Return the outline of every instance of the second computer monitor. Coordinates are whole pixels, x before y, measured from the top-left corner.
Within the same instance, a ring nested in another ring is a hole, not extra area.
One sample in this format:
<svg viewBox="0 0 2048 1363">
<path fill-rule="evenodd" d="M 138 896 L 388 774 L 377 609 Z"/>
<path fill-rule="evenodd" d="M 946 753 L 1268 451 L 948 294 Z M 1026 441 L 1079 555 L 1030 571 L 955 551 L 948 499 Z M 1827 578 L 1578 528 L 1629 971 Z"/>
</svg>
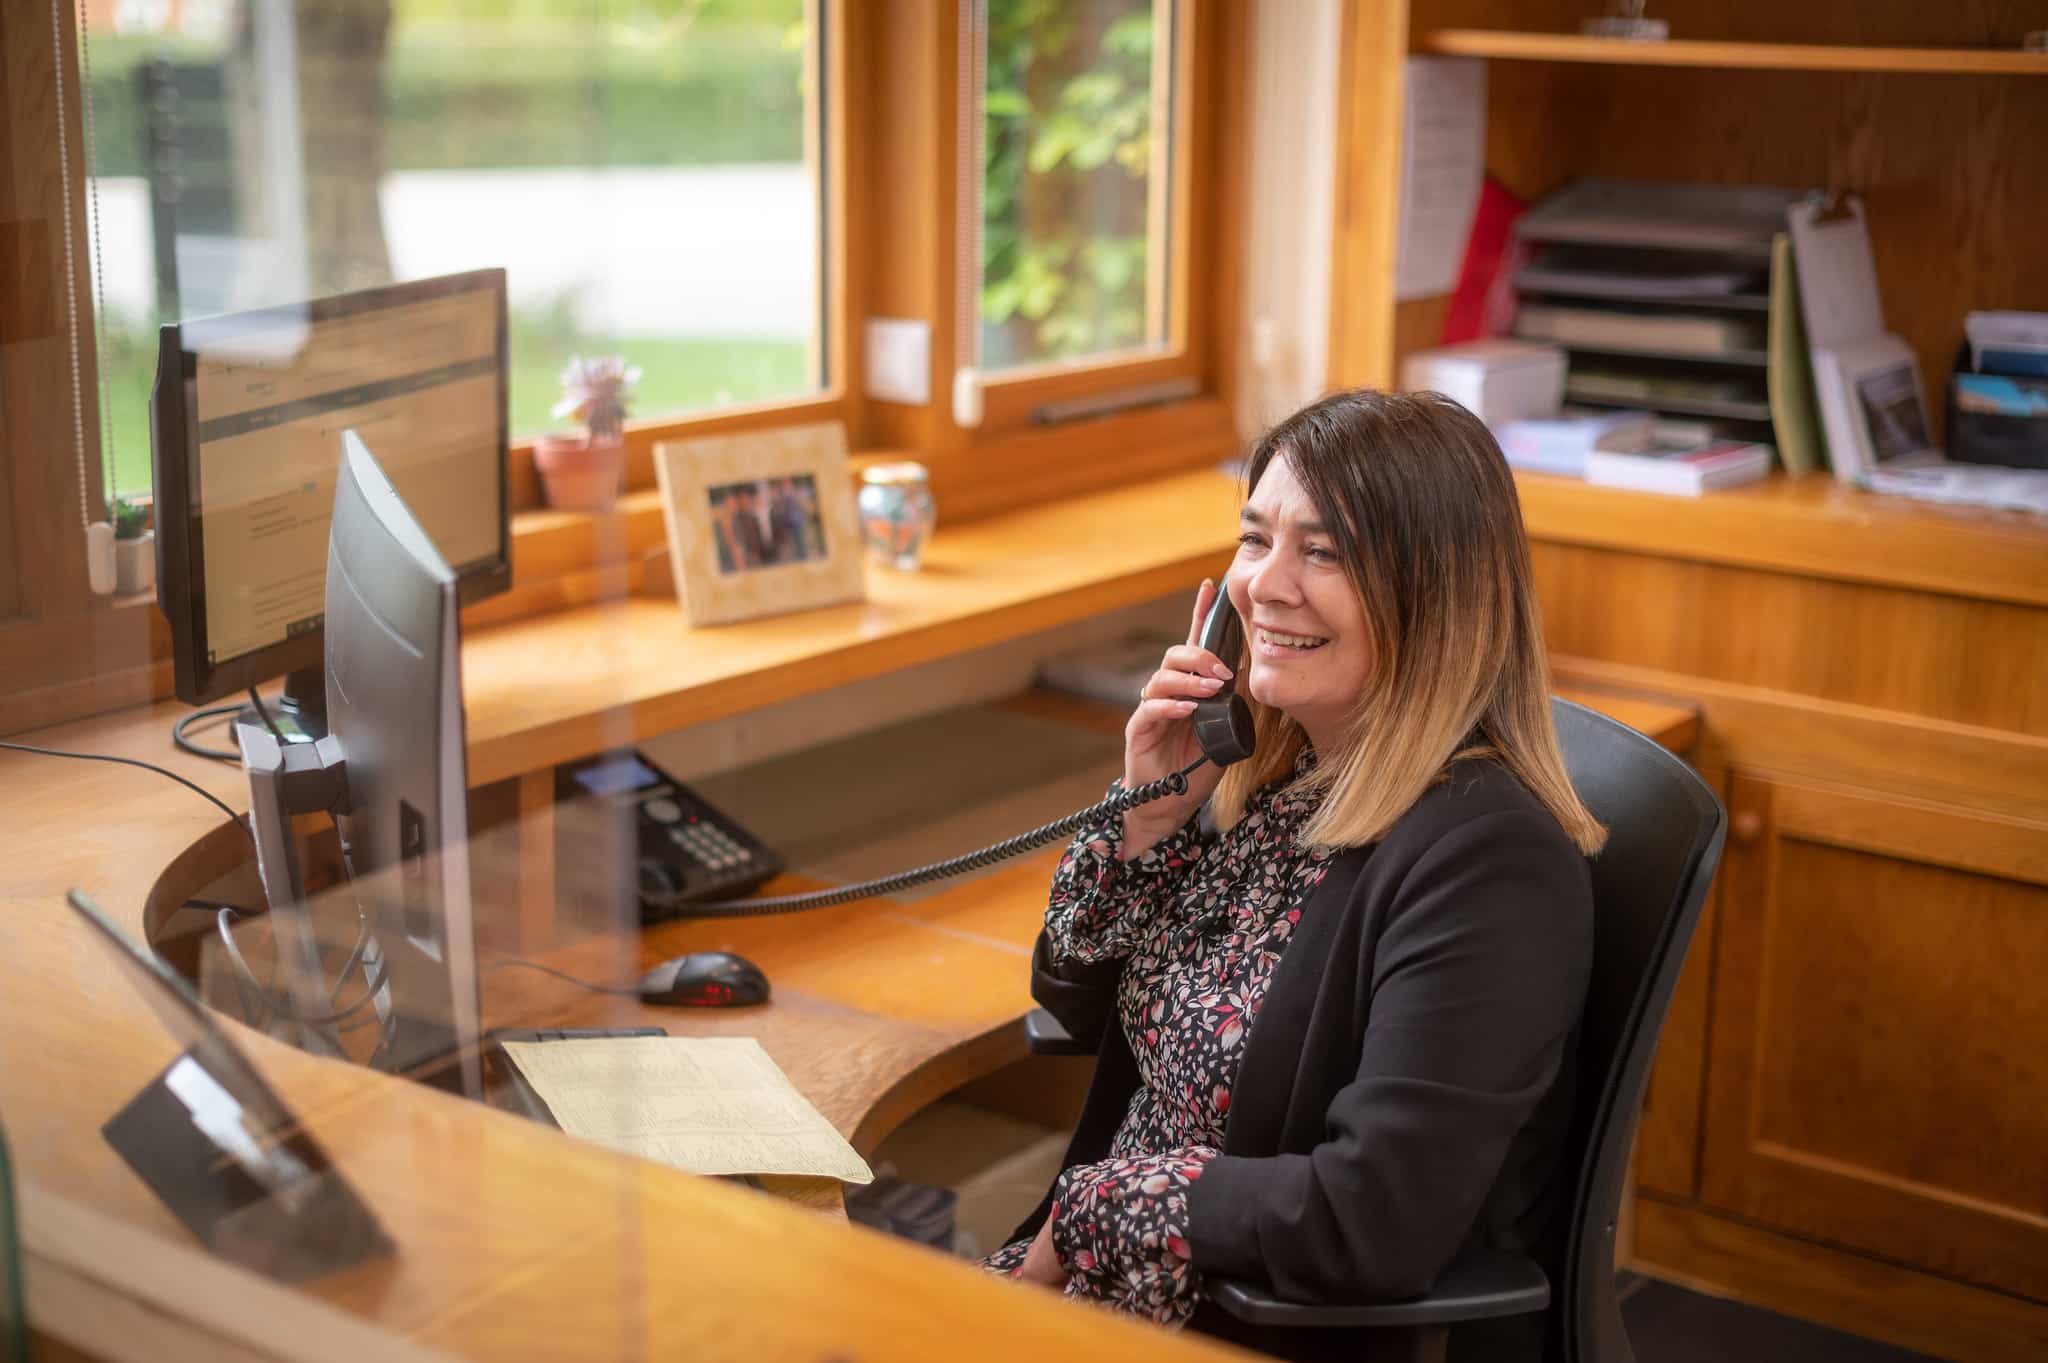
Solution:
<svg viewBox="0 0 2048 1363">
<path fill-rule="evenodd" d="M 508 435 L 505 272 L 489 269 L 162 327 L 157 384 L 151 408 L 159 561 L 159 601 L 171 625 L 176 694 L 192 705 L 220 698 L 269 679 L 321 667 L 329 514 L 335 494 L 341 431 L 360 432 L 445 561 L 454 567 L 465 603 L 509 586 L 506 454 Z"/>
</svg>

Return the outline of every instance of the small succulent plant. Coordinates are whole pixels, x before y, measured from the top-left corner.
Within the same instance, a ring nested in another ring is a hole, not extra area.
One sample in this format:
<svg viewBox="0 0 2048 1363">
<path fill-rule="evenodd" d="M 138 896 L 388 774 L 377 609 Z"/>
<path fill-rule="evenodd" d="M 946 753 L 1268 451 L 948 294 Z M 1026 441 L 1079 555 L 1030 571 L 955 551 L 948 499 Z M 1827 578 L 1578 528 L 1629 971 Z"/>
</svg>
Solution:
<svg viewBox="0 0 2048 1363">
<path fill-rule="evenodd" d="M 112 505 L 111 511 L 116 540 L 132 540 L 140 538 L 147 528 L 148 508 L 140 503 L 117 498 Z"/>
<path fill-rule="evenodd" d="M 572 356 L 559 377 L 564 395 L 551 411 L 554 417 L 578 420 L 584 424 L 593 440 L 619 437 L 622 433 L 631 388 L 641 378 L 642 370 L 617 356 L 584 357 Z"/>
</svg>

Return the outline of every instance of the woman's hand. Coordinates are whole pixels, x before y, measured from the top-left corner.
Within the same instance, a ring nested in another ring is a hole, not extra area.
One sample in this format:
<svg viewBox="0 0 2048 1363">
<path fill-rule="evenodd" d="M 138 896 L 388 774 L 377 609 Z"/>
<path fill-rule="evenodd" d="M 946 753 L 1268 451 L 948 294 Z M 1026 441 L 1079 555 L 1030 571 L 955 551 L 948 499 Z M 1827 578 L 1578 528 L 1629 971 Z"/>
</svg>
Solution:
<svg viewBox="0 0 2048 1363">
<path fill-rule="evenodd" d="M 1024 1260 L 1015 1273 L 1020 1280 L 1037 1283 L 1058 1290 L 1064 1288 L 1069 1276 L 1061 1264 L 1054 1250 L 1051 1239 L 1052 1227 L 1059 1210 L 1055 1203 L 1028 1250 Z"/>
<path fill-rule="evenodd" d="M 1191 723 L 1196 701 L 1213 697 L 1233 674 L 1223 660 L 1197 644 L 1204 621 L 1219 589 L 1206 578 L 1198 590 L 1186 644 L 1167 649 L 1160 667 L 1146 683 L 1138 706 L 1127 723 L 1123 784 L 1130 789 L 1178 772 L 1203 755 Z M 1208 763 L 1189 775 L 1187 793 L 1178 797 L 1169 796 L 1125 813 L 1122 860 L 1132 860 L 1180 828 L 1213 792 L 1222 770 Z"/>
</svg>

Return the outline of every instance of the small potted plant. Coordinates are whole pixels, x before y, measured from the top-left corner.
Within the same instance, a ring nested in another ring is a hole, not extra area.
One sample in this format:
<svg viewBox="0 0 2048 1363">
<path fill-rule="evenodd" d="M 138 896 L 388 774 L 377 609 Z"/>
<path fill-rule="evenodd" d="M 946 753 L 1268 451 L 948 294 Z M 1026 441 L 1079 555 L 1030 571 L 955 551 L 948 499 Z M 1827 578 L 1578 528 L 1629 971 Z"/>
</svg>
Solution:
<svg viewBox="0 0 2048 1363">
<path fill-rule="evenodd" d="M 643 372 L 615 356 L 585 358 L 573 355 L 561 375 L 563 398 L 552 410 L 552 416 L 582 421 L 587 434 L 542 436 L 535 444 L 535 463 L 551 506 L 562 509 L 601 510 L 608 508 L 617 497 L 624 460 L 623 426 L 631 389 Z"/>
<path fill-rule="evenodd" d="M 117 592 L 124 595 L 153 590 L 155 585 L 154 532 L 148 526 L 148 507 L 129 500 L 117 498 L 112 507 Z"/>
</svg>

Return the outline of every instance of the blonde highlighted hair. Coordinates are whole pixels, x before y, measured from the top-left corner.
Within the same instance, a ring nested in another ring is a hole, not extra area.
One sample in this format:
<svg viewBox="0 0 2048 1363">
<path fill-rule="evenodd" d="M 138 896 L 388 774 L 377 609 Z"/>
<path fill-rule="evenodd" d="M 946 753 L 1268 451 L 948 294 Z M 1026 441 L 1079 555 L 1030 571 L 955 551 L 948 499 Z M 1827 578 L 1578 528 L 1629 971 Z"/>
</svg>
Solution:
<svg viewBox="0 0 2048 1363">
<path fill-rule="evenodd" d="M 1355 847 L 1378 841 L 1459 758 L 1498 760 L 1534 795 L 1583 853 L 1598 852 L 1607 835 L 1570 786 L 1549 704 L 1550 678 L 1516 485 L 1493 437 L 1475 415 L 1443 396 L 1358 390 L 1331 395 L 1288 417 L 1265 435 L 1248 461 L 1247 495 L 1274 460 L 1285 457 L 1333 539 L 1364 607 L 1375 664 L 1339 741 L 1298 781 L 1322 799 L 1303 836 L 1318 846 Z M 1211 807 L 1226 828 L 1240 817 L 1254 791 L 1289 775 L 1306 739 L 1299 726 L 1282 712 L 1251 701 L 1259 741 L 1254 755 L 1224 772 Z"/>
</svg>

